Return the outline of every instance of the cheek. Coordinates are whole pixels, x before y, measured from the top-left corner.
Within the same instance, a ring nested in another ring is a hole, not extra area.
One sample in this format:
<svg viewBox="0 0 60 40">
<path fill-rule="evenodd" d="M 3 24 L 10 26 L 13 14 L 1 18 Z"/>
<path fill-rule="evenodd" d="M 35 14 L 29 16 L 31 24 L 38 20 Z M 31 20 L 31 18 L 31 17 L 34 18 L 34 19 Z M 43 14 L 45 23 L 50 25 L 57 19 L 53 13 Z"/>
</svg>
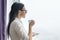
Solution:
<svg viewBox="0 0 60 40">
<path fill-rule="evenodd" d="M 25 16 L 25 13 L 22 13 L 22 16 Z"/>
<path fill-rule="evenodd" d="M 23 12 L 23 16 L 25 16 L 25 12 Z"/>
<path fill-rule="evenodd" d="M 25 16 L 25 13 L 22 15 Z"/>
</svg>

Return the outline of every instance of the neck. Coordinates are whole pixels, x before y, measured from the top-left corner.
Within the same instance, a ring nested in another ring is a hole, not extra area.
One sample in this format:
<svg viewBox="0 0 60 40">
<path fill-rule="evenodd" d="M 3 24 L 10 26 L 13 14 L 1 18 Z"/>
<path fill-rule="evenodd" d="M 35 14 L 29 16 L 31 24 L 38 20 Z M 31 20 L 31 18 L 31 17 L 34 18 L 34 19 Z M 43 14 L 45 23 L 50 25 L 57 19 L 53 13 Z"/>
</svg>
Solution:
<svg viewBox="0 0 60 40">
<path fill-rule="evenodd" d="M 20 19 L 22 18 L 17 16 L 16 18 Z"/>
</svg>

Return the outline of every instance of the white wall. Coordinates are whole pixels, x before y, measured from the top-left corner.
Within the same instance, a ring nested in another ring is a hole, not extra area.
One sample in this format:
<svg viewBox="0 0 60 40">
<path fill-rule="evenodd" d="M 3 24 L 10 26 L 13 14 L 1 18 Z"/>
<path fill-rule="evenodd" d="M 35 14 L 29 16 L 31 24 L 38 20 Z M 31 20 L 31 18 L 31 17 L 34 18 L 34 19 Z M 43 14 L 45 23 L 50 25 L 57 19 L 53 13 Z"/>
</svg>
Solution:
<svg viewBox="0 0 60 40">
<path fill-rule="evenodd" d="M 34 37 L 33 40 L 60 40 L 60 0 L 20 0 L 21 2 L 25 4 L 25 6 L 28 11 L 27 15 L 26 13 L 26 19 L 25 17 L 26 20 L 33 19 L 34 19 L 36 24 L 35 25 L 33 28 L 33 31 L 36 32 L 41 33 L 39 35 Z M 26 26 L 26 28 L 27 28 L 27 27 Z"/>
</svg>

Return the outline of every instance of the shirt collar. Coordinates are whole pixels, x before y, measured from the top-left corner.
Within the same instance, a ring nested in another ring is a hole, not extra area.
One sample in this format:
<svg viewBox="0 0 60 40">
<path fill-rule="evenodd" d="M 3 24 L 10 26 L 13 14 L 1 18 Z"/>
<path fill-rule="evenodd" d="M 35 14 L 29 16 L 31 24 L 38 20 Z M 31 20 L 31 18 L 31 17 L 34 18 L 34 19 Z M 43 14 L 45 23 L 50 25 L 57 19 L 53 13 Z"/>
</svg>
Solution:
<svg viewBox="0 0 60 40">
<path fill-rule="evenodd" d="M 14 19 L 22 23 L 21 19 L 17 18 Z"/>
</svg>

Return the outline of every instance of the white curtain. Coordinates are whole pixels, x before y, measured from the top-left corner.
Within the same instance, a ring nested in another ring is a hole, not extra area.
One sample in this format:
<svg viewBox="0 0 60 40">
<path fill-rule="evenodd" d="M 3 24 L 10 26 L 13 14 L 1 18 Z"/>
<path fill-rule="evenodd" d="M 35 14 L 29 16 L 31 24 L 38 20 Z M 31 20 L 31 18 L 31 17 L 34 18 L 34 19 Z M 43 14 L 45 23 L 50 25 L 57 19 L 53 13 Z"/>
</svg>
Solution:
<svg viewBox="0 0 60 40">
<path fill-rule="evenodd" d="M 20 2 L 20 0 L 12 0 L 12 2 Z"/>
</svg>

